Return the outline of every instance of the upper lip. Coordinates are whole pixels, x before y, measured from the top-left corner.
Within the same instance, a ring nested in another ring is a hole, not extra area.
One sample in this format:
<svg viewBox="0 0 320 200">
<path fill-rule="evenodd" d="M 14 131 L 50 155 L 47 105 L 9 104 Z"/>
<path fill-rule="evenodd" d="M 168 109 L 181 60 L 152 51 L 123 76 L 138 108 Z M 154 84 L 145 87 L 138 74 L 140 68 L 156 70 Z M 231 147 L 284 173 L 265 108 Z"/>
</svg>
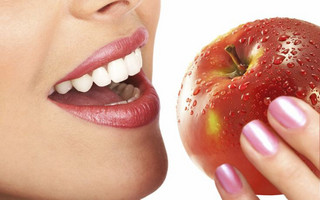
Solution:
<svg viewBox="0 0 320 200">
<path fill-rule="evenodd" d="M 125 81 L 130 84 L 131 84 L 140 89 L 141 93 L 140 97 L 134 101 L 127 104 L 109 106 L 93 105 L 76 105 L 60 103 L 56 101 L 52 100 L 51 101 L 63 109 L 74 115 L 87 121 L 102 125 L 123 128 L 130 128 L 139 127 L 147 124 L 154 120 L 158 116 L 160 107 L 159 99 L 155 90 L 150 82 L 142 71 L 139 73 L 130 77 Z M 112 42 L 96 51 L 75 69 L 59 81 L 56 84 L 83 76 L 85 74 L 90 72 L 95 69 L 105 65 L 114 60 L 122 58 L 131 53 L 136 49 L 143 46 L 147 42 L 148 36 L 148 31 L 143 27 L 139 27 L 134 33 L 127 37 L 121 38 Z"/>
<path fill-rule="evenodd" d="M 96 51 L 83 62 L 75 69 L 57 82 L 56 85 L 65 81 L 70 80 L 81 77 L 81 76 L 94 70 L 95 69 L 105 65 L 114 60 L 124 57 L 132 52 L 136 49 L 145 45 L 148 39 L 148 31 L 144 27 L 140 27 L 131 35 L 127 37 L 121 38 L 110 43 L 104 46 Z"/>
</svg>

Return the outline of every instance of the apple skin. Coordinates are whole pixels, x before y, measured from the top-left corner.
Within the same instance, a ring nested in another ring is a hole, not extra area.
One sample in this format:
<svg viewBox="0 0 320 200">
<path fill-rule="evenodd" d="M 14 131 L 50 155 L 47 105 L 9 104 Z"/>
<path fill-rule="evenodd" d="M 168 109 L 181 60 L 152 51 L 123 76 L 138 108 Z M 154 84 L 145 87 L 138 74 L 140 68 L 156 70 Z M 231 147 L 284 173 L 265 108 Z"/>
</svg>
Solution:
<svg viewBox="0 0 320 200">
<path fill-rule="evenodd" d="M 267 123 L 267 109 L 270 102 L 279 96 L 295 96 L 310 104 L 316 111 L 320 113 L 320 27 L 304 21 L 286 18 L 273 18 L 256 21 L 241 25 L 230 32 L 220 37 L 204 48 L 196 57 L 189 67 L 184 77 L 178 99 L 177 110 L 178 127 L 183 144 L 188 154 L 204 171 L 209 177 L 213 178 L 216 168 L 223 163 L 228 163 L 239 169 L 244 175 L 253 189 L 258 194 L 279 194 L 279 191 L 258 172 L 242 153 L 239 140 L 242 129 L 245 124 L 253 120 L 258 119 Z M 234 45 L 241 62 L 249 67 L 243 75 L 235 76 L 236 65 L 225 49 L 229 45 Z M 309 167 L 319 176 L 319 171 L 309 162 L 305 160 Z"/>
</svg>

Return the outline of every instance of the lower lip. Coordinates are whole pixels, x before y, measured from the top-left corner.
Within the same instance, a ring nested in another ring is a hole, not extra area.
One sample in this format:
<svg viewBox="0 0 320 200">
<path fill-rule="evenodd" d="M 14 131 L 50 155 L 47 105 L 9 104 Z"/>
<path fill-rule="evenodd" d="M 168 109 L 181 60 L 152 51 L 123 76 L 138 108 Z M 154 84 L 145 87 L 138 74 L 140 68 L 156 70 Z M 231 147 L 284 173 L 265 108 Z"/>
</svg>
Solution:
<svg viewBox="0 0 320 200">
<path fill-rule="evenodd" d="M 59 103 L 54 101 L 53 102 L 61 108 L 77 117 L 90 122 L 100 125 L 113 127 L 120 128 L 134 128 L 143 126 L 148 124 L 152 122 L 158 116 L 160 108 L 160 104 L 158 96 L 155 90 L 143 72 L 138 73 L 140 74 L 130 78 L 127 82 L 133 83 L 136 87 L 138 86 L 141 92 L 141 96 L 136 100 L 130 103 L 111 106 L 79 106 Z"/>
</svg>

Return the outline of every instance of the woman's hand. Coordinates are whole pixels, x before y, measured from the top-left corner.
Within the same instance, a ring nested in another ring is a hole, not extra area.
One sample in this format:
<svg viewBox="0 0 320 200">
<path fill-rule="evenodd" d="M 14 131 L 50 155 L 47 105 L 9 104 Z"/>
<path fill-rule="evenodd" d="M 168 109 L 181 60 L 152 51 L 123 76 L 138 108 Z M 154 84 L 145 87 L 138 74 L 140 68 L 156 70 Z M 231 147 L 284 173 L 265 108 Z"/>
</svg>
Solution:
<svg viewBox="0 0 320 200">
<path fill-rule="evenodd" d="M 243 128 L 242 134 L 240 140 L 243 152 L 254 166 L 275 186 L 290 200 L 309 200 L 320 199 L 320 180 L 299 157 L 294 150 L 305 156 L 310 161 L 319 169 L 320 168 L 319 139 L 320 114 L 303 101 L 292 97 L 279 97 L 270 104 L 268 111 L 268 120 L 273 130 L 269 128 L 261 122 L 256 120 L 249 123 Z M 258 199 L 248 184 L 238 170 L 227 164 L 224 164 L 217 168 L 216 173 L 216 185 L 223 200 L 235 199 L 239 200 L 244 199 L 249 200 L 254 199 Z"/>
</svg>

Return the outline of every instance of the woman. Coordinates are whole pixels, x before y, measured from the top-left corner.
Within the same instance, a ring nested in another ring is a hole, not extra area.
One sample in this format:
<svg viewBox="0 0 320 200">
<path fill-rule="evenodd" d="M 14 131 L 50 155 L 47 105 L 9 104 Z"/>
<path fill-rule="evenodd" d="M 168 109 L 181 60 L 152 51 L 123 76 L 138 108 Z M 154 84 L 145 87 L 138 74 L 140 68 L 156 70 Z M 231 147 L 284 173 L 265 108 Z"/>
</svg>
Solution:
<svg viewBox="0 0 320 200">
<path fill-rule="evenodd" d="M 158 124 L 159 102 L 157 95 L 150 83 L 152 72 L 152 59 L 154 38 L 159 14 L 160 0 L 98 0 L 94 1 L 78 0 L 21 0 L 0 0 L 1 41 L 0 76 L 0 135 L 0 189 L 1 199 L 140 199 L 156 190 L 164 180 L 167 169 L 167 159 Z M 244 128 L 244 135 L 241 140 L 245 152 L 258 169 L 287 195 L 293 199 L 299 199 L 296 188 L 298 184 L 300 193 L 311 192 L 309 197 L 316 197 L 314 191 L 318 181 L 291 151 L 289 147 L 275 137 L 271 132 L 265 131 L 267 137 L 255 139 L 255 129 L 265 126 L 256 122 Z M 272 125 L 289 145 L 301 152 L 313 161 L 312 152 L 319 149 L 317 128 L 320 123 L 313 119 L 320 115 L 301 101 L 285 98 L 302 117 L 297 126 L 291 129 L 277 120 L 279 115 L 293 121 L 281 112 L 282 106 L 277 99 L 269 108 L 278 112 L 270 111 L 269 120 Z M 217 169 L 216 183 L 223 199 L 252 199 L 256 198 L 242 176 L 229 165 L 224 165 Z M 294 169 L 303 171 L 292 175 L 292 180 L 283 179 L 283 170 L 287 169 L 286 161 L 291 163 Z M 259 150 L 264 143 L 271 144 L 272 159 L 259 154 Z M 303 138 L 307 147 L 302 145 L 301 138 Z M 277 161 L 285 156 L 282 163 Z M 315 185 L 297 183 L 311 183 Z"/>
<path fill-rule="evenodd" d="M 158 124 L 159 100 L 149 80 L 152 74 L 152 59 L 154 38 L 159 15 L 160 0 L 97 0 L 93 1 L 81 0 L 28 0 L 24 1 L 8 0 L 0 0 L 1 43 L 0 74 L 0 131 L 0 192 L 3 199 L 15 198 L 20 199 L 139 199 L 149 194 L 158 188 L 165 178 L 167 167 L 167 159 Z"/>
</svg>

